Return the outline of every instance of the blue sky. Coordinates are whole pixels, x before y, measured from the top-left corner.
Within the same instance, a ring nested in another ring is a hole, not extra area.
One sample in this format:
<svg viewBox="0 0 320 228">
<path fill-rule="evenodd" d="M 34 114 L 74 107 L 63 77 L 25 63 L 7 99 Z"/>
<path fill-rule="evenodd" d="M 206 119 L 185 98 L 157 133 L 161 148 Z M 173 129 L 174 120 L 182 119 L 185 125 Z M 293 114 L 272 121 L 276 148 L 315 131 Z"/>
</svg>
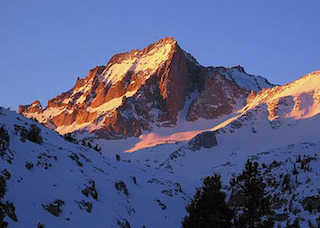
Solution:
<svg viewBox="0 0 320 228">
<path fill-rule="evenodd" d="M 113 54 L 134 49 L 140 49 L 166 36 L 173 36 L 184 50 L 193 54 L 202 65 L 223 66 L 229 67 L 240 64 L 249 73 L 264 76 L 274 83 L 281 84 L 287 83 L 320 68 L 320 0 L 301 1 L 297 0 L 271 0 L 267 1 L 247 0 L 226 0 L 178 1 L 172 0 L 144 1 L 62 0 L 49 1 L 37 0 L 0 0 L 0 106 L 15 108 L 20 104 L 27 104 L 38 98 L 45 107 L 48 100 L 69 89 L 75 84 L 77 77 L 85 77 L 89 69 L 97 65 L 105 65 Z"/>
</svg>

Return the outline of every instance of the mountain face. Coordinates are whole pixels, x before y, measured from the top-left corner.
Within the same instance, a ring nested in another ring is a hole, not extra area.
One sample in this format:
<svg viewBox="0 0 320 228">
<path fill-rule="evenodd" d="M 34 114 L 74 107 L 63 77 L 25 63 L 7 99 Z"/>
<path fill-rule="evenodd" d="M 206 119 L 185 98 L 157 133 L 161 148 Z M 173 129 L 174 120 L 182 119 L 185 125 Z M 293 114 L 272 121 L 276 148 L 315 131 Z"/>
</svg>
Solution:
<svg viewBox="0 0 320 228">
<path fill-rule="evenodd" d="M 92 133 L 101 138 L 113 139 L 126 137 L 139 136 L 146 131 L 150 131 L 155 127 L 172 127 L 177 125 L 179 121 L 179 113 L 185 108 L 187 112 L 183 118 L 191 122 L 200 118 L 213 119 L 230 113 L 243 104 L 246 97 L 251 91 L 259 91 L 263 88 L 267 88 L 272 86 L 267 80 L 261 77 L 247 74 L 241 66 L 231 68 L 217 67 L 203 67 L 189 54 L 182 50 L 176 41 L 172 38 L 164 38 L 142 50 L 133 50 L 129 52 L 114 55 L 106 66 L 100 66 L 90 70 L 86 78 L 78 79 L 74 87 L 70 90 L 49 101 L 47 107 L 43 109 L 40 102 L 36 101 L 29 105 L 20 106 L 18 112 L 30 118 L 35 118 L 40 122 L 62 134 L 77 131 L 83 131 Z"/>
</svg>

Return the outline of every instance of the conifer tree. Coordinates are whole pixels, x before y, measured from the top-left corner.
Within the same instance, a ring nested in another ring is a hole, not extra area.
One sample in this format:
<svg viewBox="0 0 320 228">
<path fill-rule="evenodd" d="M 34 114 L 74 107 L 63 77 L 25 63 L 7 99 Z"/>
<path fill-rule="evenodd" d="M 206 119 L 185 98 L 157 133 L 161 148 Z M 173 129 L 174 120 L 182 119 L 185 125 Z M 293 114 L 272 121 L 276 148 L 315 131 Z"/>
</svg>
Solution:
<svg viewBox="0 0 320 228">
<path fill-rule="evenodd" d="M 236 227 L 244 227 L 248 228 L 263 227 L 273 227 L 273 222 L 271 218 L 272 213 L 271 210 L 271 206 L 267 197 L 266 190 L 265 192 L 266 185 L 264 184 L 262 176 L 258 168 L 258 162 L 253 163 L 248 160 L 245 166 L 245 168 L 241 175 L 239 175 L 237 179 L 240 189 L 240 193 L 243 199 L 243 205 L 241 209 L 243 210 L 243 214 L 239 215 L 239 217 L 236 223 Z M 261 219 L 264 215 L 268 218 L 263 221 Z"/>
<path fill-rule="evenodd" d="M 233 214 L 231 210 L 225 202 L 226 194 L 220 190 L 222 186 L 221 184 L 220 175 L 215 175 L 212 177 L 206 177 L 203 182 L 203 186 L 197 189 L 196 193 L 193 200 L 191 202 L 186 208 L 189 215 L 185 217 L 182 226 L 185 228 L 207 228 L 211 227 L 220 228 L 226 228 L 231 227 L 231 221 Z"/>
</svg>

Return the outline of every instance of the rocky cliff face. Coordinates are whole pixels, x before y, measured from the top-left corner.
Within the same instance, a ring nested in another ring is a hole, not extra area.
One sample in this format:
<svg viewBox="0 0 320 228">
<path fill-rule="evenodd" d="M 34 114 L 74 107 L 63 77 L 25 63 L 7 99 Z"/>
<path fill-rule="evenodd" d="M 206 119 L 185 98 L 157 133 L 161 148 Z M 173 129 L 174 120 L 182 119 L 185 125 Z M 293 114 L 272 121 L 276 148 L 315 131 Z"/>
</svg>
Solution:
<svg viewBox="0 0 320 228">
<path fill-rule="evenodd" d="M 186 118 L 189 122 L 202 118 L 211 119 L 232 112 L 244 99 L 251 90 L 258 91 L 272 85 L 263 78 L 247 74 L 241 67 L 228 68 L 220 67 L 203 67 L 189 54 L 182 50 L 174 39 L 169 37 L 160 40 L 142 50 L 133 50 L 129 52 L 114 55 L 106 66 L 100 66 L 90 70 L 86 78 L 78 80 L 72 89 L 50 100 L 46 108 L 42 109 L 41 103 L 37 101 L 29 105 L 19 107 L 19 112 L 28 117 L 36 118 L 40 122 L 45 124 L 62 134 L 77 131 L 87 131 L 100 137 L 109 138 L 117 138 L 138 136 L 144 131 L 150 131 L 155 126 L 169 127 L 177 124 L 179 112 L 184 108 L 188 110 Z"/>
</svg>

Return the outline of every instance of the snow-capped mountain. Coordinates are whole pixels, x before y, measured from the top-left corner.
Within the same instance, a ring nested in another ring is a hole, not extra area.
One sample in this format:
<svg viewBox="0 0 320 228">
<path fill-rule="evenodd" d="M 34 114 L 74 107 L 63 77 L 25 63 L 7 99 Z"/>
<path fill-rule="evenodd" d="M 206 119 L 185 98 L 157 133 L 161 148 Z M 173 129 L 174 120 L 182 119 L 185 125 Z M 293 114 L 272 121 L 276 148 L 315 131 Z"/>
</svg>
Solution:
<svg viewBox="0 0 320 228">
<path fill-rule="evenodd" d="M 142 50 L 133 50 L 129 52 L 114 55 L 106 66 L 97 67 L 91 70 L 86 78 L 77 80 L 76 85 L 70 90 L 49 101 L 47 107 L 43 109 L 39 101 L 35 101 L 31 105 L 19 106 L 19 112 L 30 118 L 35 118 L 40 122 L 62 134 L 77 131 L 85 131 L 103 138 L 118 138 L 139 136 L 145 131 L 150 131 L 156 127 L 172 127 L 178 125 L 179 115 L 184 108 L 187 112 L 183 118 L 189 121 L 194 121 L 200 118 L 211 119 L 233 112 L 239 105 L 243 105 L 244 100 L 250 91 L 259 91 L 263 88 L 268 88 L 273 86 L 264 78 L 247 74 L 241 66 L 231 68 L 217 67 L 203 67 L 189 54 L 182 50 L 174 39 L 169 37 L 160 40 Z"/>
<path fill-rule="evenodd" d="M 102 148 L 101 154 L 86 147 L 66 142 L 56 133 L 17 114 L 1 109 L 0 121 L 6 134 L 0 132 L 4 152 L 1 161 L 12 176 L 7 180 L 9 186 L 5 199 L 14 203 L 17 217 L 27 224 L 31 224 L 27 217 L 18 213 L 18 207 L 43 215 L 43 222 L 50 225 L 56 224 L 76 226 L 86 220 L 95 224 L 126 227 L 127 221 L 133 227 L 141 226 L 152 227 L 180 227 L 182 217 L 186 214 L 184 207 L 203 177 L 220 172 L 229 202 L 234 201 L 234 190 L 229 184 L 230 178 L 237 176 L 243 169 L 247 159 L 257 161 L 260 165 L 275 212 L 276 226 L 285 226 L 297 219 L 302 227 L 319 226 L 320 222 L 319 146 L 320 140 L 318 133 L 320 126 L 320 71 L 315 71 L 287 85 L 273 86 L 265 78 L 247 74 L 241 66 L 229 68 L 201 66 L 191 55 L 182 50 L 173 38 L 165 38 L 143 49 L 115 55 L 106 66 L 96 67 L 83 79 L 78 79 L 76 85 L 70 90 L 49 101 L 47 107 L 43 108 L 38 100 L 27 106 L 20 106 L 19 112 L 62 134 L 72 132 L 74 137 L 91 141 Z M 37 144 L 22 139 L 32 127 L 32 123 L 40 129 L 43 143 Z M 31 200 L 17 199 L 20 189 L 28 187 L 32 190 L 26 192 Z M 63 209 L 56 219 L 48 211 L 49 206 Z M 35 178 L 39 178 L 44 184 L 39 191 L 35 186 Z M 98 191 L 99 200 L 94 199 L 94 189 Z M 147 207 L 140 206 L 142 200 L 147 202 Z M 104 217 L 106 209 L 111 213 Z M 35 198 L 34 192 L 40 196 Z"/>
</svg>

